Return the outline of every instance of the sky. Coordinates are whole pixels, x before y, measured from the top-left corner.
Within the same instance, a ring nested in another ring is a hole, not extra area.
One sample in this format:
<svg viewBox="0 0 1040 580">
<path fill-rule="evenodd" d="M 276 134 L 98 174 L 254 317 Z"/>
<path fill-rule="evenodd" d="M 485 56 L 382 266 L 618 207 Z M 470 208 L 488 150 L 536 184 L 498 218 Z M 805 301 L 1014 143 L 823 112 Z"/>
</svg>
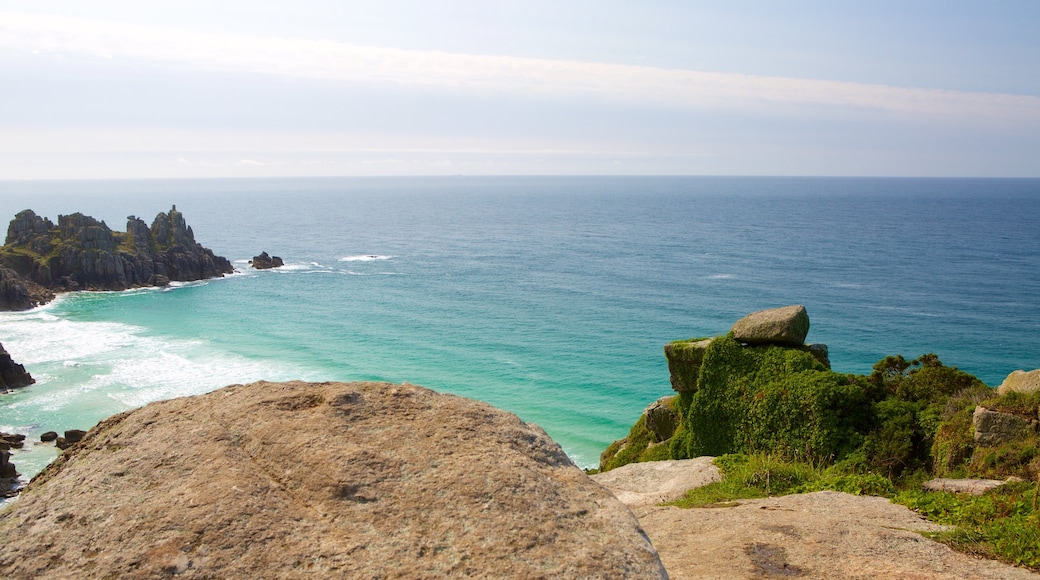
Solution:
<svg viewBox="0 0 1040 580">
<path fill-rule="evenodd" d="M 500 0 L 360 0 L 154 0 L 0 0 L 0 180 L 52 179 L 400 175 L 770 175 L 1040 177 L 1040 1 L 883 0 L 864 2 L 742 0 L 711 2 L 692 0 Z"/>
</svg>

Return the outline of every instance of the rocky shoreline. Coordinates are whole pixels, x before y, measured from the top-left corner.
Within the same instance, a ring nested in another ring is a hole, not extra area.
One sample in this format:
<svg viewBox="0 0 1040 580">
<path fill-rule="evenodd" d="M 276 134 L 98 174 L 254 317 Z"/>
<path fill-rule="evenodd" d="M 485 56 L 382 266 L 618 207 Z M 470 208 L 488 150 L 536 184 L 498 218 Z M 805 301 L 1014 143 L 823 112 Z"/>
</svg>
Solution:
<svg viewBox="0 0 1040 580">
<path fill-rule="evenodd" d="M 124 290 L 135 287 L 166 286 L 172 281 L 193 281 L 223 276 L 235 271 L 230 262 L 197 242 L 182 213 L 173 206 L 169 212 L 160 212 L 149 227 L 140 217 L 128 216 L 125 233 L 113 231 L 103 222 L 79 213 L 58 216 L 58 224 L 29 210 L 20 211 L 10 223 L 4 245 L 0 250 L 0 310 L 26 310 L 50 301 L 56 293 L 83 290 Z"/>
</svg>

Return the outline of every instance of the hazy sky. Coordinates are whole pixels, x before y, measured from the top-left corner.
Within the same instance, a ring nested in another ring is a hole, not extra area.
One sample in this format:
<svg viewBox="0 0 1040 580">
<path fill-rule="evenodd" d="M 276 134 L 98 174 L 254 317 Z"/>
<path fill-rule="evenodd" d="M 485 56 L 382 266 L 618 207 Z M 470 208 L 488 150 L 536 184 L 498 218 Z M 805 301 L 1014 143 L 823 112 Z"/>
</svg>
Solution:
<svg viewBox="0 0 1040 580">
<path fill-rule="evenodd" d="M 973 2 L 953 0 L 844 2 L 803 0 L 657 1 L 515 1 L 166 0 L 0 1 L 0 179 L 348 175 L 569 174 L 1040 176 L 1040 4 L 1037 0 Z"/>
</svg>

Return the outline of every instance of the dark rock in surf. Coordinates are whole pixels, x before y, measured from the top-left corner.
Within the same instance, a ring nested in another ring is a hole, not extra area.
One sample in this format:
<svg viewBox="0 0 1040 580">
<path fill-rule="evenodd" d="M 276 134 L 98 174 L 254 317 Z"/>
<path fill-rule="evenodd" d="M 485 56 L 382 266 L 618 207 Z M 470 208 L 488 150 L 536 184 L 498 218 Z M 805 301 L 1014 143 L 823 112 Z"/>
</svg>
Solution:
<svg viewBox="0 0 1040 580">
<path fill-rule="evenodd" d="M 282 258 L 275 256 L 269 256 L 267 252 L 265 251 L 258 256 L 254 256 L 250 263 L 254 269 L 268 269 L 280 267 L 284 265 Z"/>
<path fill-rule="evenodd" d="M 17 364 L 0 344 L 0 390 L 14 388 L 26 387 L 36 382 L 25 369 L 23 365 Z"/>
</svg>

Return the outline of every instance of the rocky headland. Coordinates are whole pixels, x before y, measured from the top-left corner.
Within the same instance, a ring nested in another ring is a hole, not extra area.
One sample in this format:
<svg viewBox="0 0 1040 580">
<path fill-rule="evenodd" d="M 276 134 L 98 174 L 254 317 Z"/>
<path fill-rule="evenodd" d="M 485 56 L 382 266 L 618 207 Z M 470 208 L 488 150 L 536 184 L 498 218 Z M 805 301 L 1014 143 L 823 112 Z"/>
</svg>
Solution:
<svg viewBox="0 0 1040 580">
<path fill-rule="evenodd" d="M 667 578 L 660 559 L 630 510 L 578 468 L 542 430 L 486 404 L 409 385 L 377 383 L 259 383 L 227 387 L 204 395 L 160 402 L 104 420 L 31 481 L 14 504 L 0 512 L 0 578 L 152 578 L 176 575 L 188 578 L 291 578 L 302 577 L 439 578 L 449 576 L 516 578 Z"/>
<path fill-rule="evenodd" d="M 182 213 L 173 206 L 169 212 L 160 212 L 150 226 L 135 216 L 128 216 L 125 233 L 113 231 L 105 223 L 79 213 L 59 216 L 57 224 L 28 210 L 20 211 L 9 225 L 5 244 L 0 250 L 0 310 L 24 310 L 48 302 L 56 293 L 79 290 L 123 290 L 135 287 L 164 286 L 173 281 L 193 281 L 222 276 L 234 272 L 230 262 L 197 242 Z"/>
</svg>

